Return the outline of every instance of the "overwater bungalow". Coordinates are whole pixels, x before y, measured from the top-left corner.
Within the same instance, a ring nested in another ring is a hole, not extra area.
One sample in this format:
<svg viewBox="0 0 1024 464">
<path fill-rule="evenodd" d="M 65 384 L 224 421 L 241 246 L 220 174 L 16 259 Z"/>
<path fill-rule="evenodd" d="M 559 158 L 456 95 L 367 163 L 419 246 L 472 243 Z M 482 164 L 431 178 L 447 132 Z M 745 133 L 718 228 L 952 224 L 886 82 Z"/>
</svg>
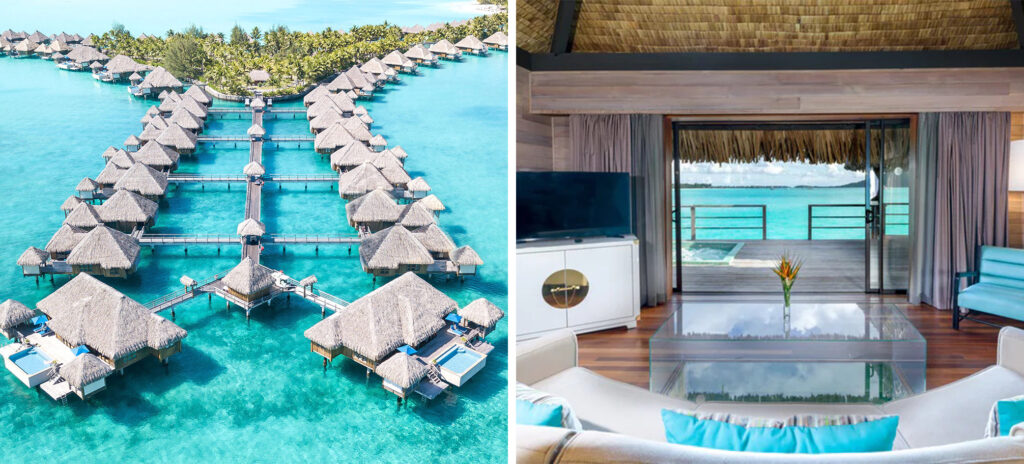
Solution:
<svg viewBox="0 0 1024 464">
<path fill-rule="evenodd" d="M 397 71 L 408 73 L 416 73 L 417 63 L 407 57 L 398 50 L 394 50 L 382 58 L 381 61 L 386 65 Z"/>
<path fill-rule="evenodd" d="M 230 295 L 239 299 L 247 304 L 268 295 L 274 283 L 273 270 L 256 263 L 250 257 L 246 257 L 223 277 L 222 281 Z"/>
<path fill-rule="evenodd" d="M 64 260 L 74 248 L 85 236 L 88 231 L 71 226 L 67 224 L 63 224 L 55 233 L 44 247 L 44 250 L 49 253 L 51 258 L 55 260 Z"/>
<path fill-rule="evenodd" d="M 148 73 L 138 86 L 130 88 L 134 96 L 146 97 L 158 94 L 163 91 L 175 91 L 180 92 L 183 88 L 183 83 L 175 77 L 163 67 L 158 66 Z"/>
<path fill-rule="evenodd" d="M 332 153 L 341 148 L 356 142 L 355 138 L 351 135 L 341 122 L 339 121 L 326 129 L 316 134 L 314 141 L 314 148 L 317 153 L 326 154 Z"/>
<path fill-rule="evenodd" d="M 321 114 L 313 118 L 309 123 L 311 133 L 317 134 L 335 124 L 344 122 L 347 118 L 345 118 L 338 113 L 333 111 L 326 111 Z"/>
<path fill-rule="evenodd" d="M 127 137 L 123 144 L 126 150 L 130 152 L 135 152 L 139 150 L 142 145 L 142 141 L 134 134 Z"/>
<path fill-rule="evenodd" d="M 73 35 L 78 41 L 81 45 L 90 46 L 94 46 L 94 42 L 95 36 L 92 34 L 84 38 L 77 34 Z"/>
<path fill-rule="evenodd" d="M 174 123 L 186 130 L 196 134 L 201 133 L 204 125 L 203 121 L 194 115 L 183 105 L 179 104 L 172 112 L 168 122 Z"/>
<path fill-rule="evenodd" d="M 388 71 L 394 72 L 395 71 L 377 57 L 373 57 L 361 65 L 360 68 L 363 72 L 372 74 L 379 79 L 382 77 L 388 80 L 394 80 L 393 76 L 387 75 Z"/>
<path fill-rule="evenodd" d="M 63 53 L 57 52 L 58 53 L 53 53 L 50 58 L 53 61 L 59 66 L 66 61 L 66 57 Z M 2 44 L 0 44 L 0 48 L 2 48 Z"/>
<path fill-rule="evenodd" d="M 84 200 L 90 200 L 94 198 L 95 193 L 101 189 L 101 185 L 96 181 L 90 178 L 86 177 L 76 186 L 76 194 L 78 195 L 79 201 Z M 67 200 L 64 204 L 67 205 Z"/>
<path fill-rule="evenodd" d="M 253 180 L 263 176 L 266 171 L 262 164 L 255 161 L 251 161 L 245 165 L 243 169 L 243 174 Z"/>
<path fill-rule="evenodd" d="M 367 162 L 340 175 L 338 183 L 339 194 L 343 199 L 350 200 L 356 198 L 377 189 L 389 191 L 394 189 L 393 185 L 384 177 L 379 170 L 370 163 Z"/>
<path fill-rule="evenodd" d="M 432 212 L 426 209 L 421 205 L 414 202 L 402 206 L 402 210 L 400 214 L 398 224 L 399 224 L 411 230 L 427 226 L 431 224 L 435 224 L 436 219 Z"/>
<path fill-rule="evenodd" d="M 76 39 L 74 35 L 70 35 L 62 32 L 54 36 L 53 40 L 69 44 L 74 43 L 80 42 L 81 38 Z"/>
<path fill-rule="evenodd" d="M 75 348 L 84 346 L 88 352 L 99 359 L 111 369 L 119 371 L 150 356 L 165 364 L 170 356 L 181 351 L 181 342 L 187 335 L 186 331 L 169 320 L 151 313 L 146 307 L 90 275 L 80 274 L 38 302 L 36 306 L 48 319 L 47 325 L 60 345 L 47 342 L 48 336 L 40 336 L 36 345 L 65 367 L 69 365 L 69 371 L 75 369 L 71 361 L 76 359 L 76 355 L 66 356 Z M 91 383 L 92 374 L 88 375 L 68 372 L 79 388 Z M 85 371 L 91 371 L 96 367 L 83 366 Z"/>
<path fill-rule="evenodd" d="M 345 72 L 341 72 L 329 83 L 326 86 L 327 90 L 332 93 L 342 93 L 355 92 L 358 87 L 353 82 Z"/>
<path fill-rule="evenodd" d="M 309 107 L 315 103 L 322 97 L 330 93 L 328 89 L 328 85 L 321 84 L 316 86 L 309 92 L 303 96 L 303 100 L 304 106 Z"/>
<path fill-rule="evenodd" d="M 428 183 L 420 176 L 409 181 L 405 189 L 412 194 L 412 199 L 419 199 L 425 197 L 429 193 L 431 189 Z"/>
<path fill-rule="evenodd" d="M 148 69 L 146 66 L 138 63 L 133 59 L 124 55 L 117 55 L 106 63 L 101 72 L 94 74 L 97 78 L 105 82 L 124 82 L 129 81 L 132 74 L 143 73 Z"/>
<path fill-rule="evenodd" d="M 0 334 L 9 339 L 20 341 L 26 332 L 31 333 L 31 326 L 30 321 L 37 315 L 32 309 L 21 303 L 12 299 L 8 299 L 0 304 Z"/>
<path fill-rule="evenodd" d="M 267 102 L 262 96 L 258 95 L 248 102 L 248 106 L 258 113 L 264 111 L 267 105 Z"/>
<path fill-rule="evenodd" d="M 168 182 L 167 173 L 158 171 L 142 163 L 135 163 L 120 177 L 113 187 L 116 190 L 128 190 L 136 193 L 154 201 L 158 201 L 166 193 Z"/>
<path fill-rule="evenodd" d="M 158 212 L 158 204 L 134 192 L 127 190 L 118 190 L 96 208 L 100 219 L 103 223 L 125 233 L 131 233 L 135 230 L 153 226 Z"/>
<path fill-rule="evenodd" d="M 13 48 L 14 44 L 8 40 L 4 38 L 0 38 L 0 56 L 4 56 L 8 55 Z"/>
<path fill-rule="evenodd" d="M 16 264 L 21 267 L 23 271 L 23 276 L 37 276 L 42 275 L 42 268 L 46 263 L 49 258 L 49 253 L 33 246 L 29 246 L 19 257 Z M 4 319 L 2 308 L 0 305 L 0 324 Z M 5 333 L 5 337 L 12 338 Z M 0 329 L 5 328 L 0 325 Z"/>
<path fill-rule="evenodd" d="M 33 52 L 38 58 L 46 60 L 50 60 L 53 53 L 54 53 L 48 44 L 40 44 Z"/>
<path fill-rule="evenodd" d="M 435 260 L 442 260 L 449 259 L 450 253 L 457 248 L 453 240 L 439 227 L 433 221 L 429 221 L 426 225 L 412 230 L 413 234 L 430 253 Z M 402 222 L 404 226 L 409 227 Z"/>
<path fill-rule="evenodd" d="M 498 31 L 483 40 L 483 43 L 492 49 L 499 50 L 508 50 L 508 38 L 506 34 L 502 31 Z"/>
<path fill-rule="evenodd" d="M 160 144 L 174 149 L 180 154 L 194 154 L 197 142 L 196 134 L 184 128 L 175 122 L 171 122 L 166 129 L 162 130 L 156 140 Z"/>
<path fill-rule="evenodd" d="M 130 86 L 137 86 L 141 83 L 144 78 L 144 77 L 137 72 L 133 72 L 128 78 L 128 79 Z"/>
<path fill-rule="evenodd" d="M 262 126 L 257 124 L 253 124 L 248 128 L 246 132 L 249 137 L 251 141 L 261 141 L 266 134 L 266 130 Z"/>
<path fill-rule="evenodd" d="M 93 61 L 88 67 L 92 73 L 94 78 L 98 78 L 99 74 L 105 66 L 99 61 Z"/>
<path fill-rule="evenodd" d="M 397 145 L 388 149 L 394 156 L 400 160 L 404 161 L 408 157 L 407 153 L 401 146 Z"/>
<path fill-rule="evenodd" d="M 103 222 L 97 210 L 97 206 L 83 202 L 76 206 L 66 217 L 63 224 L 85 230 L 89 230 L 97 226 L 102 225 Z"/>
<path fill-rule="evenodd" d="M 374 190 L 345 203 L 346 214 L 349 225 L 363 233 L 373 233 L 389 227 L 398 221 L 403 208 L 397 204 L 391 194 L 383 190 Z"/>
<path fill-rule="evenodd" d="M 103 225 L 99 225 L 89 231 L 71 251 L 65 260 L 71 267 L 72 274 L 87 273 L 109 277 L 116 277 L 125 278 L 134 273 L 137 267 L 140 251 L 140 247 L 137 240 L 129 235 Z"/>
<path fill-rule="evenodd" d="M 355 88 L 352 90 L 361 97 L 368 98 L 372 97 L 373 93 L 376 89 L 376 83 L 375 79 L 368 79 L 365 73 L 363 73 L 357 66 L 353 66 L 344 72 Z"/>
<path fill-rule="evenodd" d="M 81 70 L 88 69 L 91 64 L 95 62 L 105 63 L 110 57 L 90 46 L 79 46 L 74 48 L 66 54 L 67 58 L 75 65 L 67 69 L 76 70 Z"/>
<path fill-rule="evenodd" d="M 115 165 L 109 162 L 97 176 L 95 181 L 99 186 L 98 190 L 101 191 L 107 189 L 113 188 L 114 186 L 127 170 L 125 169 L 120 169 Z"/>
<path fill-rule="evenodd" d="M 307 110 L 307 117 L 311 122 L 311 130 L 313 130 L 312 121 L 323 116 L 330 114 L 344 118 L 352 116 L 355 105 L 347 105 L 347 111 L 340 106 L 331 97 L 332 96 L 324 96 L 310 106 Z M 321 118 L 317 125 L 323 128 L 319 129 L 327 128 L 323 124 L 327 119 Z M 339 94 L 340 98 L 345 100 L 340 101 L 343 103 L 348 98 Z M 331 122 L 339 119 L 332 117 Z"/>
<path fill-rule="evenodd" d="M 441 211 L 445 211 L 445 206 L 433 193 L 427 196 L 415 201 L 423 206 L 423 207 L 432 212 L 436 215 Z"/>
<path fill-rule="evenodd" d="M 26 58 L 33 57 L 35 51 L 40 45 L 34 41 L 26 39 L 16 43 L 9 54 L 15 58 Z"/>
<path fill-rule="evenodd" d="M 183 97 L 189 97 L 196 102 L 208 108 L 212 103 L 212 96 L 200 85 L 193 84 L 184 92 Z"/>
<path fill-rule="evenodd" d="M 122 169 L 127 169 L 131 167 L 136 162 L 133 156 L 126 151 L 122 149 L 117 149 L 113 155 L 106 161 L 109 163 L 114 164 L 117 168 Z"/>
<path fill-rule="evenodd" d="M 26 38 L 26 39 L 40 44 L 44 44 L 49 43 L 51 39 L 49 37 L 37 30 Z"/>
<path fill-rule="evenodd" d="M 236 226 L 236 232 L 246 244 L 257 244 L 262 236 L 266 233 L 266 228 L 264 224 L 257 220 L 252 218 L 247 218 Z"/>
<path fill-rule="evenodd" d="M 373 371 L 383 379 L 382 384 L 383 388 L 395 394 L 401 399 L 407 398 L 415 386 L 428 375 L 430 369 L 425 363 L 402 352 L 397 352 L 379 364 Z"/>
<path fill-rule="evenodd" d="M 445 39 L 441 39 L 441 40 L 431 45 L 428 50 L 433 53 L 442 58 L 450 60 L 457 60 L 461 59 L 462 53 L 454 44 Z"/>
<path fill-rule="evenodd" d="M 270 75 L 268 71 L 262 69 L 258 69 L 249 71 L 248 76 L 250 82 L 255 85 L 260 85 L 264 84 L 270 80 Z"/>
<path fill-rule="evenodd" d="M 367 142 L 373 151 L 377 152 L 381 152 L 387 147 L 387 141 L 382 135 L 378 134 L 370 138 Z"/>
<path fill-rule="evenodd" d="M 171 172 L 177 169 L 180 157 L 180 155 L 176 150 L 163 145 L 156 141 L 149 141 L 134 153 L 134 159 L 138 162 L 146 165 L 156 170 L 164 172 Z"/>
<path fill-rule="evenodd" d="M 366 163 L 371 163 L 378 155 L 361 143 L 350 143 L 332 153 L 330 157 L 331 168 L 340 172 L 346 172 L 359 166 Z"/>
<path fill-rule="evenodd" d="M 106 389 L 105 378 L 112 374 L 114 370 L 111 366 L 99 358 L 89 353 L 81 353 L 69 362 L 60 366 L 57 370 L 58 375 L 66 382 L 72 393 L 84 400 Z"/>
<path fill-rule="evenodd" d="M 391 154 L 374 153 L 372 164 L 379 169 L 386 179 L 397 189 L 404 189 L 411 179 L 409 175 L 405 170 L 401 162 Z"/>
<path fill-rule="evenodd" d="M 458 315 L 461 316 L 464 325 L 471 328 L 475 327 L 480 329 L 483 334 L 486 335 L 492 332 L 499 321 L 506 315 L 501 309 L 491 302 L 483 298 L 478 298 L 457 311 Z"/>
<path fill-rule="evenodd" d="M 489 47 L 473 35 L 468 35 L 456 43 L 455 47 L 461 51 L 478 55 L 486 55 Z"/>
<path fill-rule="evenodd" d="M 426 273 L 430 265 L 434 264 L 434 259 L 431 254 L 410 231 L 401 225 L 394 225 L 362 238 L 359 247 L 360 260 L 364 272 L 371 273 L 374 277 L 383 276 L 394 276 L 407 272 Z"/>
<path fill-rule="evenodd" d="M 457 275 L 463 276 L 468 275 L 475 275 L 477 267 L 484 264 L 483 260 L 480 257 L 470 246 L 466 245 L 453 250 L 449 255 L 451 262 L 457 267 Z"/>
<path fill-rule="evenodd" d="M 83 199 L 79 197 L 74 195 L 70 195 L 61 205 L 61 210 L 65 213 L 65 217 L 79 204 L 83 203 Z M 89 192 L 91 195 L 92 191 Z"/>
</svg>

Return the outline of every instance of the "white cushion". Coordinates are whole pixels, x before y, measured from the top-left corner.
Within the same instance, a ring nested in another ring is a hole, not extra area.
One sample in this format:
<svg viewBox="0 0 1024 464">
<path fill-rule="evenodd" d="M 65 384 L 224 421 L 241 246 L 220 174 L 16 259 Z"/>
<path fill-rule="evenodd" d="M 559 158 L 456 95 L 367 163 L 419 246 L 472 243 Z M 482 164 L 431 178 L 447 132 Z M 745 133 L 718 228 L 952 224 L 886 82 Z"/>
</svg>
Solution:
<svg viewBox="0 0 1024 464">
<path fill-rule="evenodd" d="M 900 416 L 899 433 L 911 448 L 919 448 L 954 443 L 983 438 L 990 408 L 997 400 L 1024 394 L 1024 377 L 1009 369 L 999 366 L 992 366 L 957 382 L 911 397 L 891 402 L 881 406 L 883 413 Z"/>
</svg>

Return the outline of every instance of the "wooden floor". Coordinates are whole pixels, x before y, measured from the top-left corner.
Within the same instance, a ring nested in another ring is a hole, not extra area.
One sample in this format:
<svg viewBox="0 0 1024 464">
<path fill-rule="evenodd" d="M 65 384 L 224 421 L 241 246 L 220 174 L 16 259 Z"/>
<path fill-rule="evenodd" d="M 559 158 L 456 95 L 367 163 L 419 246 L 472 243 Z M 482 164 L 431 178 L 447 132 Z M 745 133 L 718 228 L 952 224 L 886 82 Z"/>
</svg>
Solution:
<svg viewBox="0 0 1024 464">
<path fill-rule="evenodd" d="M 828 299 L 832 301 L 883 301 L 899 305 L 928 342 L 927 388 L 931 389 L 957 380 L 995 363 L 998 329 L 971 321 L 963 321 L 959 332 L 951 329 L 950 312 L 937 310 L 927 305 L 909 305 L 903 295 L 880 296 L 850 293 L 826 295 L 793 295 L 794 302 Z M 751 294 L 741 295 L 675 294 L 668 304 L 650 308 L 644 308 L 635 330 L 615 329 L 579 336 L 579 364 L 605 376 L 648 389 L 648 341 L 674 308 L 686 301 L 755 301 L 780 298 L 778 295 Z M 983 316 L 979 318 L 1003 325 L 1013 325 L 1024 328 L 1024 323 L 991 316 Z"/>
</svg>

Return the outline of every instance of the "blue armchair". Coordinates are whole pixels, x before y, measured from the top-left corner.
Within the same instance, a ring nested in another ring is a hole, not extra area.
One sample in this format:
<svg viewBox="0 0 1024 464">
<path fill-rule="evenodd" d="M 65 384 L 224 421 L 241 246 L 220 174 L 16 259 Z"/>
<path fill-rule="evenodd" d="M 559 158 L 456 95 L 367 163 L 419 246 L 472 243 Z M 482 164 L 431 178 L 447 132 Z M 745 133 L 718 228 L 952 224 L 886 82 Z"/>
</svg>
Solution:
<svg viewBox="0 0 1024 464">
<path fill-rule="evenodd" d="M 958 272 L 953 279 L 954 289 L 958 289 L 954 296 L 952 321 L 954 329 L 958 330 L 960 320 L 967 319 L 990 325 L 992 324 L 969 317 L 972 312 L 981 312 L 1024 321 L 1024 250 L 989 246 L 983 246 L 978 249 L 977 270 L 972 272 Z M 966 278 L 968 286 L 960 291 L 959 287 Z M 961 314 L 960 308 L 968 310 L 965 314 Z"/>
</svg>

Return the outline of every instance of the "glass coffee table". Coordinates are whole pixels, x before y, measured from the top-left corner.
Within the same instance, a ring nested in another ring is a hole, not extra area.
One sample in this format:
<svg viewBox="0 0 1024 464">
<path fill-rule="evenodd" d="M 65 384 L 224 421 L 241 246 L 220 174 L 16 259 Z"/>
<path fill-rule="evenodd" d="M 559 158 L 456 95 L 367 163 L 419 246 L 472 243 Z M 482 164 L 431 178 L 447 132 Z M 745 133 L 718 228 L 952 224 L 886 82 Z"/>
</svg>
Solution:
<svg viewBox="0 0 1024 464">
<path fill-rule="evenodd" d="M 683 303 L 650 339 L 650 391 L 693 401 L 802 402 L 864 402 L 881 403 L 923 392 L 926 385 L 926 340 L 895 305 L 854 303 L 793 304 L 787 315 L 782 304 L 713 302 L 709 303 Z"/>
</svg>

